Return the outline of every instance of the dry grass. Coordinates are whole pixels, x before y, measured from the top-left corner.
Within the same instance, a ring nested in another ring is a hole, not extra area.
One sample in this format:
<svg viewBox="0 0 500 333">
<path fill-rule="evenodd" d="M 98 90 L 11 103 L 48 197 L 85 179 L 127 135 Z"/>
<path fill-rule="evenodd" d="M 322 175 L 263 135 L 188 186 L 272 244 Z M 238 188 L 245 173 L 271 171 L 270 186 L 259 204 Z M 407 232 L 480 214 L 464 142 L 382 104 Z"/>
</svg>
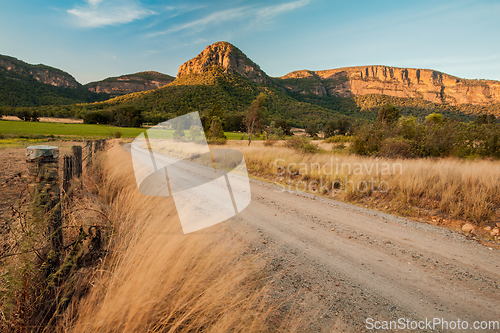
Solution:
<svg viewBox="0 0 500 333">
<path fill-rule="evenodd" d="M 275 180 L 293 190 L 299 189 L 333 196 L 338 199 L 350 201 L 358 201 L 364 204 L 375 203 L 389 211 L 410 215 L 440 212 L 451 218 L 471 221 L 481 225 L 489 224 L 498 219 L 497 212 L 500 206 L 500 162 L 487 160 L 431 159 L 388 159 L 364 157 L 355 155 L 313 154 L 302 154 L 295 150 L 281 147 L 245 147 L 238 144 L 233 146 L 228 146 L 243 151 L 249 171 L 255 175 Z M 370 184 L 373 180 L 373 192 Z"/>
<path fill-rule="evenodd" d="M 83 123 L 83 119 L 60 118 L 51 117 L 40 117 L 39 120 L 41 122 L 46 122 L 65 123 Z M 23 121 L 20 119 L 16 116 L 3 116 L 2 119 L 6 120 L 19 121 Z"/>
<path fill-rule="evenodd" d="M 110 149 L 102 166 L 105 177 L 99 185 L 100 195 L 109 208 L 102 212 L 107 215 L 114 228 L 109 243 L 109 252 L 99 269 L 88 276 L 90 288 L 87 296 L 82 301 L 73 301 L 59 331 L 72 332 L 190 332 L 196 331 L 215 332 L 252 332 L 268 330 L 272 309 L 266 305 L 266 293 L 261 274 L 262 262 L 243 255 L 244 249 L 239 241 L 221 226 L 212 227 L 210 231 L 184 235 L 177 217 L 172 198 L 146 197 L 138 192 L 129 156 L 120 146 Z"/>
</svg>

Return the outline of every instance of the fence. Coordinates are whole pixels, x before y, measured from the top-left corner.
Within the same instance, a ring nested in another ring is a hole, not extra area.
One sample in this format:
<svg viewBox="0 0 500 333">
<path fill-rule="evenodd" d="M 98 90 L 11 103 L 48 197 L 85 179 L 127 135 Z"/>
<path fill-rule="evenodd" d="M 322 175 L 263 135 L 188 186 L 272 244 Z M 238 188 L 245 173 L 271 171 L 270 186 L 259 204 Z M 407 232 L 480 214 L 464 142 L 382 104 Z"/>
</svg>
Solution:
<svg viewBox="0 0 500 333">
<path fill-rule="evenodd" d="M 93 141 L 88 141 L 85 146 L 86 157 L 83 157 L 83 150 L 82 146 L 74 146 L 71 148 L 72 154 L 64 155 L 63 157 L 62 182 L 59 178 L 59 148 L 52 146 L 32 146 L 27 148 L 27 160 L 30 177 L 30 186 L 33 199 L 33 214 L 43 214 L 47 222 L 47 231 L 51 241 L 51 248 L 54 254 L 51 263 L 52 268 L 59 266 L 59 259 L 63 250 L 62 215 L 61 217 L 62 206 L 61 202 L 63 197 L 69 199 L 73 193 L 71 190 L 72 180 L 76 177 L 81 179 L 83 172 L 83 161 L 86 161 L 86 167 L 90 168 L 97 151 L 105 150 L 106 144 L 106 140 L 97 140 Z"/>
</svg>

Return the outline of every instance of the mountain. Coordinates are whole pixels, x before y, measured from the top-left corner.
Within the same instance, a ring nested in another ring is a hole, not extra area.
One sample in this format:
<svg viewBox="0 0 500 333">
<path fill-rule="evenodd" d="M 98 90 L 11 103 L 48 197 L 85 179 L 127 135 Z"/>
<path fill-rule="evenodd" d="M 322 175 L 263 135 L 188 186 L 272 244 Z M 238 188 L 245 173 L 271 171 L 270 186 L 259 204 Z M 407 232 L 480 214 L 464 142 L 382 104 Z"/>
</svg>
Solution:
<svg viewBox="0 0 500 333">
<path fill-rule="evenodd" d="M 61 70 L 41 64 L 35 65 L 31 65 L 12 57 L 0 55 L 0 70 L 6 72 L 18 74 L 18 75 L 32 78 L 39 82 L 57 87 L 70 88 L 78 88 L 80 85 L 73 76 Z"/>
<path fill-rule="evenodd" d="M 491 80 L 467 80 L 433 70 L 379 66 L 360 66 L 317 71 L 304 70 L 292 72 L 282 77 L 270 77 L 238 48 L 227 42 L 218 42 L 208 46 L 199 54 L 180 66 L 176 78 L 154 72 L 144 72 L 111 78 L 81 86 L 69 75 L 63 80 L 64 72 L 41 65 L 34 66 L 23 63 L 0 67 L 0 97 L 6 93 L 1 80 L 12 85 L 21 81 L 32 87 L 36 84 L 66 91 L 82 89 L 95 96 L 95 92 L 105 92 L 117 97 L 102 102 L 64 107 L 64 114 L 82 118 L 87 112 L 112 110 L 127 106 L 140 108 L 151 123 L 174 117 L 193 111 L 200 111 L 202 116 L 219 103 L 227 119 L 242 119 L 249 105 L 259 93 L 267 94 L 268 121 L 280 118 L 299 128 L 311 123 L 323 124 L 330 120 L 345 116 L 352 121 L 375 119 L 380 106 L 390 103 L 398 107 L 403 115 L 412 115 L 422 118 L 433 112 L 438 112 L 448 117 L 471 121 L 477 114 L 489 113 L 500 116 L 500 82 Z M 60 99 L 55 98 L 52 91 L 44 95 L 47 99 L 35 105 L 61 103 Z M 27 94 L 17 104 L 31 102 Z M 42 114 L 50 114 L 50 107 L 40 110 Z M 76 83 L 77 88 L 69 88 L 71 82 Z"/>
<path fill-rule="evenodd" d="M 107 94 L 96 94 L 91 92 L 76 81 L 74 77 L 64 71 L 41 64 L 37 65 L 32 65 L 12 57 L 0 55 L 0 106 L 26 106 L 30 107 L 43 105 L 66 104 L 83 103 L 99 101 L 109 98 Z"/>
<path fill-rule="evenodd" d="M 487 106 L 500 103 L 500 82 L 491 80 L 472 80 L 464 79 L 434 70 L 410 68 L 403 68 L 384 66 L 360 66 L 317 71 L 300 70 L 292 72 L 280 78 L 275 78 L 274 82 L 290 93 L 298 93 L 303 95 L 334 96 L 349 98 L 356 96 L 373 95 L 382 95 L 391 97 L 416 99 L 436 104 L 445 104 L 451 106 L 469 105 L 482 106 Z"/>
<path fill-rule="evenodd" d="M 265 72 L 261 70 L 259 66 L 249 59 L 243 52 L 233 45 L 227 42 L 218 42 L 206 47 L 199 55 L 180 66 L 177 76 L 178 79 L 193 74 L 201 74 L 209 68 L 212 67 L 220 67 L 224 73 L 234 74 L 237 73 L 246 78 L 257 83 L 271 84 L 271 80 Z"/>
<path fill-rule="evenodd" d="M 275 119 L 281 118 L 296 126 L 304 126 L 309 122 L 315 122 L 319 119 L 324 120 L 335 119 L 343 115 L 339 112 L 316 105 L 298 101 L 278 89 L 254 82 L 237 73 L 229 73 L 219 66 L 208 66 L 200 72 L 181 76 L 171 83 L 159 89 L 120 96 L 107 101 L 86 106 L 96 110 L 120 108 L 129 106 L 133 106 L 142 109 L 147 119 L 153 122 L 171 118 L 194 111 L 199 111 L 203 118 L 215 105 L 219 104 L 227 120 L 237 118 L 241 119 L 251 102 L 256 98 L 259 93 L 264 93 L 268 96 L 266 104 L 268 119 Z"/>
<path fill-rule="evenodd" d="M 100 93 L 106 93 L 113 97 L 137 92 L 146 91 L 159 88 L 172 82 L 175 78 L 171 76 L 157 72 L 151 71 L 141 72 L 133 74 L 124 75 L 117 77 L 112 77 L 102 80 L 103 81 L 92 82 L 85 85 L 91 92 Z"/>
</svg>

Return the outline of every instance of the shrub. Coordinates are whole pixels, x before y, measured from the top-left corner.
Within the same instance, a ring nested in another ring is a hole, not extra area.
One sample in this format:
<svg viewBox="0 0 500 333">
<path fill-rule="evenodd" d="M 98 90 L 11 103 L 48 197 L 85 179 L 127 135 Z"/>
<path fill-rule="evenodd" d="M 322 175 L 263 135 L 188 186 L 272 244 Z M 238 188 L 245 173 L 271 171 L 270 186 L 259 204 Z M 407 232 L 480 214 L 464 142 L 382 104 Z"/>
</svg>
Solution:
<svg viewBox="0 0 500 333">
<path fill-rule="evenodd" d="M 117 132 L 114 132 L 113 136 L 116 138 L 121 138 L 122 134 L 120 131 L 115 131 Z"/>
<path fill-rule="evenodd" d="M 403 139 L 397 138 L 386 138 L 382 143 L 380 151 L 380 155 L 384 157 L 392 158 L 396 158 L 400 157 L 407 158 L 414 156 L 411 150 L 411 146 L 409 142 Z"/>
<path fill-rule="evenodd" d="M 373 155 L 379 152 L 381 145 L 383 137 L 383 131 L 377 128 L 367 126 L 358 130 L 354 139 L 351 146 L 351 150 L 355 153 L 361 155 Z"/>
<path fill-rule="evenodd" d="M 265 139 L 264 145 L 267 146 L 274 146 L 277 141 L 277 140 L 271 137 L 268 137 L 266 141 Z"/>
<path fill-rule="evenodd" d="M 315 153 L 319 152 L 319 147 L 315 144 L 311 142 L 306 138 L 302 136 L 294 136 L 294 137 L 286 141 L 285 145 L 286 147 L 296 149 L 305 153 Z"/>
<path fill-rule="evenodd" d="M 207 143 L 213 145 L 225 145 L 227 143 L 227 139 L 225 138 L 211 138 L 207 140 Z"/>
</svg>

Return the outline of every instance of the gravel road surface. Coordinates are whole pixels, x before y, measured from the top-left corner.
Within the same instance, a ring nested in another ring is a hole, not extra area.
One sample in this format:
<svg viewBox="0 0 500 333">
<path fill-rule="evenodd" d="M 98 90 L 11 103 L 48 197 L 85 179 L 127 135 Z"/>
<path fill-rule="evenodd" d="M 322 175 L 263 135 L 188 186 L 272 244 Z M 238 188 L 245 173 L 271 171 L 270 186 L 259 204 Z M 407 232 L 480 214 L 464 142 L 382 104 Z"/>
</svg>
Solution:
<svg viewBox="0 0 500 333">
<path fill-rule="evenodd" d="M 316 315 L 307 323 L 310 331 L 368 331 L 367 319 L 372 317 L 373 321 L 396 321 L 400 319 L 422 321 L 438 318 L 448 321 L 467 321 L 470 332 L 475 321 L 500 321 L 500 251 L 486 247 L 468 239 L 462 234 L 438 227 L 400 218 L 309 194 L 284 192 L 278 187 L 258 181 L 251 181 L 252 202 L 244 211 L 225 223 L 251 243 L 251 248 L 266 259 L 273 278 L 271 282 L 273 293 L 279 299 L 287 298 L 280 310 L 287 312 L 287 304 L 296 304 L 308 311 L 314 310 Z M 432 330 L 427 329 L 414 331 L 446 331 L 439 325 Z"/>
</svg>

